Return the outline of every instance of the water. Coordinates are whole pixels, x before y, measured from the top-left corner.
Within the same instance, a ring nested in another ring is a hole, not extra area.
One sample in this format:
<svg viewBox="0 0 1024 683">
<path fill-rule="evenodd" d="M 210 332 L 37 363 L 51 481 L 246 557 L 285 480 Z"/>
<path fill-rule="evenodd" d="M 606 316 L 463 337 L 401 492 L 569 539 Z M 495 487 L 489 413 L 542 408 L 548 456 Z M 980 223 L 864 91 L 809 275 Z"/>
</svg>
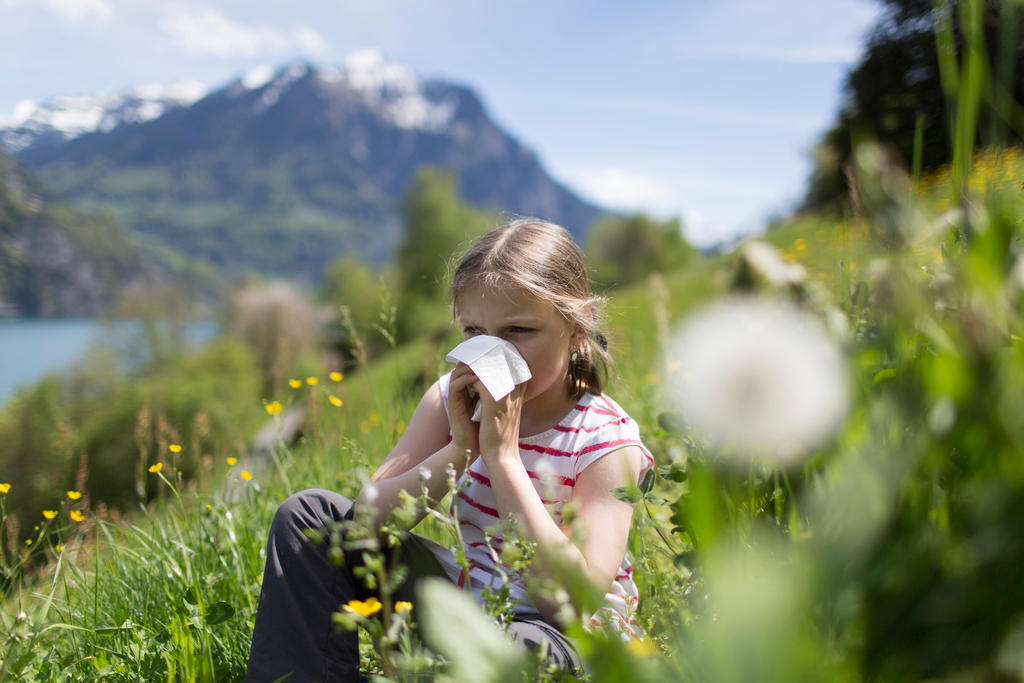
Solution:
<svg viewBox="0 0 1024 683">
<path fill-rule="evenodd" d="M 103 322 L 89 318 L 65 318 L 61 319 L 0 319 L 0 406 L 12 395 L 17 387 L 35 382 L 48 373 L 62 370 L 82 357 L 91 345 L 99 343 L 121 349 L 124 343 L 137 329 L 137 324 L 130 321 Z M 200 322 L 188 327 L 187 336 L 191 344 L 202 344 L 213 337 L 217 327 L 211 322 Z"/>
</svg>

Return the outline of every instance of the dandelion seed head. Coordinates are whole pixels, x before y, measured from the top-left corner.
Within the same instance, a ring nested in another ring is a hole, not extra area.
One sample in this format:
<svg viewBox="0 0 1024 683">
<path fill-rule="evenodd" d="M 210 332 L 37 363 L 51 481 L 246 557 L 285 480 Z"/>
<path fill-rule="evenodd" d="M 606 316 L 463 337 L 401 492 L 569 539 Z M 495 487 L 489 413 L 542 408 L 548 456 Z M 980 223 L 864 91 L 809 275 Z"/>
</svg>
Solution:
<svg viewBox="0 0 1024 683">
<path fill-rule="evenodd" d="M 363 489 L 363 497 L 366 501 L 371 503 L 377 500 L 379 496 L 379 492 L 376 486 L 371 483 L 367 483 Z"/>
<path fill-rule="evenodd" d="M 669 356 L 680 361 L 690 380 L 669 385 L 669 395 L 694 433 L 722 455 L 745 459 L 764 459 L 783 464 L 794 462 L 831 437 L 841 424 L 848 407 L 848 383 L 842 355 L 816 317 L 789 304 L 758 299 L 738 299 L 713 305 L 693 315 L 670 340 Z"/>
<path fill-rule="evenodd" d="M 427 468 L 421 466 L 418 471 L 418 475 L 421 481 L 425 482 L 430 480 L 432 476 L 432 472 Z"/>
</svg>

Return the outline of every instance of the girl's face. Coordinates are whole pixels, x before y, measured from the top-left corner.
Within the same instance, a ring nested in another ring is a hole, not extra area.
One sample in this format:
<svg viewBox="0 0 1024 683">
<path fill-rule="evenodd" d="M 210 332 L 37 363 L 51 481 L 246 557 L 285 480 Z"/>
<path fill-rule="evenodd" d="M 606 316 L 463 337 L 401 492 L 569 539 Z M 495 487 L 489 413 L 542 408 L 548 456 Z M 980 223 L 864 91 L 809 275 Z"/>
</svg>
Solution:
<svg viewBox="0 0 1024 683">
<path fill-rule="evenodd" d="M 538 419 L 547 410 L 564 412 L 549 416 L 559 420 L 564 414 L 565 403 L 569 396 L 567 379 L 569 356 L 577 341 L 574 328 L 553 305 L 522 289 L 499 290 L 478 286 L 470 289 L 459 296 L 457 305 L 465 339 L 482 334 L 502 338 L 512 343 L 523 357 L 533 375 L 525 387 L 524 406 Z"/>
</svg>

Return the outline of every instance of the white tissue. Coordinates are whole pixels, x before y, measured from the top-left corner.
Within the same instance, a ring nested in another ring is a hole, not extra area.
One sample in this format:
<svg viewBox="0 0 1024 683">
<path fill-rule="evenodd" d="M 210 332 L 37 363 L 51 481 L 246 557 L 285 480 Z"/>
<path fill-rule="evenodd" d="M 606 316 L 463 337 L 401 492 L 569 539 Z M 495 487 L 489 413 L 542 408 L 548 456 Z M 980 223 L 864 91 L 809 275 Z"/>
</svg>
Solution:
<svg viewBox="0 0 1024 683">
<path fill-rule="evenodd" d="M 477 377 L 495 400 L 499 400 L 509 394 L 515 386 L 530 379 L 532 375 L 526 363 L 514 345 L 500 338 L 486 335 L 479 335 L 462 342 L 446 355 L 447 362 L 462 362 L 469 366 Z M 479 420 L 481 409 L 479 403 L 472 419 Z"/>
</svg>

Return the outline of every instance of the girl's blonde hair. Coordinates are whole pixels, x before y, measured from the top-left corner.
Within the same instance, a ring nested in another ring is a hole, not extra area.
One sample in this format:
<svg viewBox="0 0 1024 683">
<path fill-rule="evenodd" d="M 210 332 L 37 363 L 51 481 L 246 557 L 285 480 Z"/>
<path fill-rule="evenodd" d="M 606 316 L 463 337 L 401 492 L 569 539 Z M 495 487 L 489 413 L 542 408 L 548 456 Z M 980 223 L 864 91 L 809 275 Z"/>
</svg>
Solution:
<svg viewBox="0 0 1024 683">
<path fill-rule="evenodd" d="M 586 391 L 601 395 L 612 366 L 606 341 L 597 329 L 603 300 L 590 292 L 589 277 L 579 249 L 567 231 L 556 224 L 534 218 L 518 218 L 485 234 L 464 254 L 454 272 L 451 288 L 453 312 L 457 317 L 460 295 L 475 287 L 500 288 L 516 287 L 552 304 L 576 330 L 581 341 L 571 354 L 567 379 L 570 391 L 577 398 Z"/>
</svg>

